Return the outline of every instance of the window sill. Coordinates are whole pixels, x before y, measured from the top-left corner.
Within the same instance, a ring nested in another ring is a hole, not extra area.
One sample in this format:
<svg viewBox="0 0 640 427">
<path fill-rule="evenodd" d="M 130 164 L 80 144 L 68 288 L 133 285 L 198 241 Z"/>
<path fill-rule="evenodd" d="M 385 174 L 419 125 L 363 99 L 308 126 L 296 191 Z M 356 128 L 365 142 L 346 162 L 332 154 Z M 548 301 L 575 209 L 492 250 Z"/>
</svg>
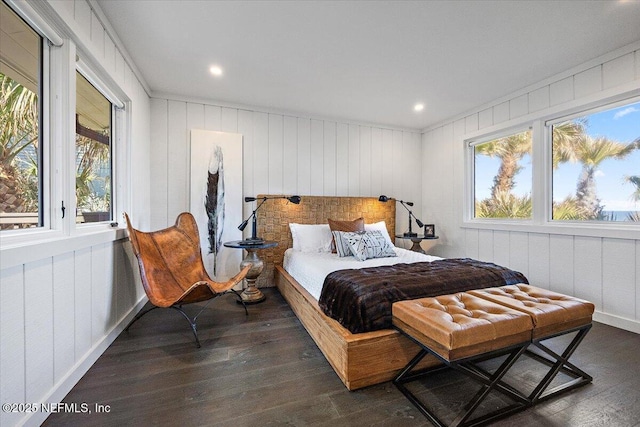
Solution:
<svg viewBox="0 0 640 427">
<path fill-rule="evenodd" d="M 99 229 L 85 230 L 79 233 L 69 236 L 63 235 L 59 232 L 49 231 L 31 235 L 29 239 L 20 241 L 12 242 L 8 239 L 3 239 L 0 249 L 1 269 L 9 268 L 46 258 L 55 256 L 71 252 L 103 243 L 111 242 L 127 238 L 126 231 L 124 228 L 104 228 L 100 227 Z"/>
<path fill-rule="evenodd" d="M 477 229 L 534 233 L 582 236 L 590 237 L 609 238 L 640 240 L 640 223 L 636 224 L 602 224 L 588 223 L 588 224 L 572 222 L 562 223 L 549 223 L 539 224 L 532 221 L 523 221 L 515 220 L 514 222 L 490 220 L 471 220 L 462 222 L 461 228 L 466 229 Z"/>
</svg>

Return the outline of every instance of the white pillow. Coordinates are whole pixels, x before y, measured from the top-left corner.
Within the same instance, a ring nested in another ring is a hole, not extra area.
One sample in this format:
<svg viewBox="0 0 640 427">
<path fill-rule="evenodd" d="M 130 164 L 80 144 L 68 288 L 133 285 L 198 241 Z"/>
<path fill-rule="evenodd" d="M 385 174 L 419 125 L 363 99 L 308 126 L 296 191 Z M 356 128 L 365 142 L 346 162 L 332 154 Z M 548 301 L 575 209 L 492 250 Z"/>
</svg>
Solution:
<svg viewBox="0 0 640 427">
<path fill-rule="evenodd" d="M 383 234 L 378 230 L 372 230 L 374 231 L 356 232 L 342 232 L 342 236 L 348 243 L 354 257 L 360 261 L 373 258 L 396 257 L 397 255 L 394 250 L 392 245 L 389 244 Z"/>
<path fill-rule="evenodd" d="M 372 231 L 376 230 L 380 231 L 387 241 L 390 246 L 395 246 L 389 235 L 386 225 L 385 221 L 380 221 L 380 222 L 369 224 L 365 224 L 364 229 L 365 227 L 365 231 Z"/>
<path fill-rule="evenodd" d="M 293 250 L 301 252 L 330 252 L 331 250 L 332 235 L 328 224 L 304 224 L 290 223 L 289 225 L 293 240 Z"/>
</svg>

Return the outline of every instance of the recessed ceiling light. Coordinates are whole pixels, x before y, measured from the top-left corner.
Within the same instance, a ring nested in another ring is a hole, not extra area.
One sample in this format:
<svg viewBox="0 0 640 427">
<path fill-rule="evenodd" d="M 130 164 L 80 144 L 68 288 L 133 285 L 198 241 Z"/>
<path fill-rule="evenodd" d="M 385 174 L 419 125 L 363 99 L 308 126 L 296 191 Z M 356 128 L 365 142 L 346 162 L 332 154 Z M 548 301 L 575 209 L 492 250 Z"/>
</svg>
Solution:
<svg viewBox="0 0 640 427">
<path fill-rule="evenodd" d="M 212 75 L 217 76 L 217 77 L 222 75 L 223 73 L 223 71 L 221 67 L 217 66 L 211 66 L 209 70 Z"/>
<path fill-rule="evenodd" d="M 419 103 L 414 106 L 414 111 L 419 112 L 423 110 L 425 106 L 421 103 Z"/>
</svg>

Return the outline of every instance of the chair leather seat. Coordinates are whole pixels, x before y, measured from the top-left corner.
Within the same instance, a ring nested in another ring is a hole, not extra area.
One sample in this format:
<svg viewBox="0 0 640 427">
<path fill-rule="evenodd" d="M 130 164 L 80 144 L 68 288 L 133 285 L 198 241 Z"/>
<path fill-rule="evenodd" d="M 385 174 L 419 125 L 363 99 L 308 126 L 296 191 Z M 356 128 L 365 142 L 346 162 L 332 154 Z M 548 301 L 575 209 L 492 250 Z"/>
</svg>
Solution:
<svg viewBox="0 0 640 427">
<path fill-rule="evenodd" d="M 179 215 L 174 226 L 164 229 L 151 232 L 143 232 L 133 228 L 126 213 L 125 217 L 134 253 L 137 257 L 144 289 L 151 303 L 156 306 L 165 308 L 177 305 L 188 304 L 208 300 L 240 283 L 248 271 L 247 267 L 237 275 L 226 282 L 217 282 L 211 279 L 205 270 L 202 259 L 197 225 L 193 216 L 186 212 Z"/>
</svg>

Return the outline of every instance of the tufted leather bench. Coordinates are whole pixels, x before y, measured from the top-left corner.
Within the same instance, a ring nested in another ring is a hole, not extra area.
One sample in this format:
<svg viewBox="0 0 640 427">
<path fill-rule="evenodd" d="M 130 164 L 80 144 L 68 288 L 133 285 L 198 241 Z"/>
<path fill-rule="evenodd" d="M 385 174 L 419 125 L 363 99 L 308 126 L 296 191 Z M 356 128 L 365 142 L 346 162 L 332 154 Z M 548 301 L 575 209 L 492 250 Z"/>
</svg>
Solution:
<svg viewBox="0 0 640 427">
<path fill-rule="evenodd" d="M 467 293 L 460 293 L 452 295 L 448 295 L 395 302 L 392 307 L 394 325 L 435 352 L 443 358 L 450 361 L 472 356 L 530 341 L 533 328 L 531 317 L 527 314 Z"/>
<path fill-rule="evenodd" d="M 585 300 L 524 284 L 506 286 L 469 291 L 470 294 L 525 313 L 532 317 L 534 326 L 532 339 L 534 339 L 564 332 L 573 328 L 583 326 L 591 323 L 595 305 Z"/>
<path fill-rule="evenodd" d="M 411 372 L 424 356 L 432 354 L 441 360 L 446 366 L 457 370 L 484 385 L 451 424 L 455 426 L 484 424 L 524 409 L 542 400 L 592 381 L 591 377 L 568 361 L 590 328 L 594 305 L 587 301 L 524 284 L 470 291 L 450 295 L 395 302 L 392 307 L 394 326 L 417 343 L 422 349 L 394 380 L 394 383 L 427 418 L 436 425 L 446 425 L 415 396 L 404 384 L 429 374 L 438 368 L 417 372 Z M 523 353 L 551 367 L 534 390 L 527 395 L 502 381 L 503 377 Z M 498 391 L 511 398 L 515 403 L 471 420 L 473 413 L 492 389 Z M 573 332 L 576 336 L 560 355 L 545 346 L 542 341 Z M 508 355 L 492 374 L 478 366 L 476 362 Z M 544 393 L 559 371 L 570 376 L 574 379 Z M 528 347 L 535 347 L 538 351 L 533 351 Z"/>
</svg>

